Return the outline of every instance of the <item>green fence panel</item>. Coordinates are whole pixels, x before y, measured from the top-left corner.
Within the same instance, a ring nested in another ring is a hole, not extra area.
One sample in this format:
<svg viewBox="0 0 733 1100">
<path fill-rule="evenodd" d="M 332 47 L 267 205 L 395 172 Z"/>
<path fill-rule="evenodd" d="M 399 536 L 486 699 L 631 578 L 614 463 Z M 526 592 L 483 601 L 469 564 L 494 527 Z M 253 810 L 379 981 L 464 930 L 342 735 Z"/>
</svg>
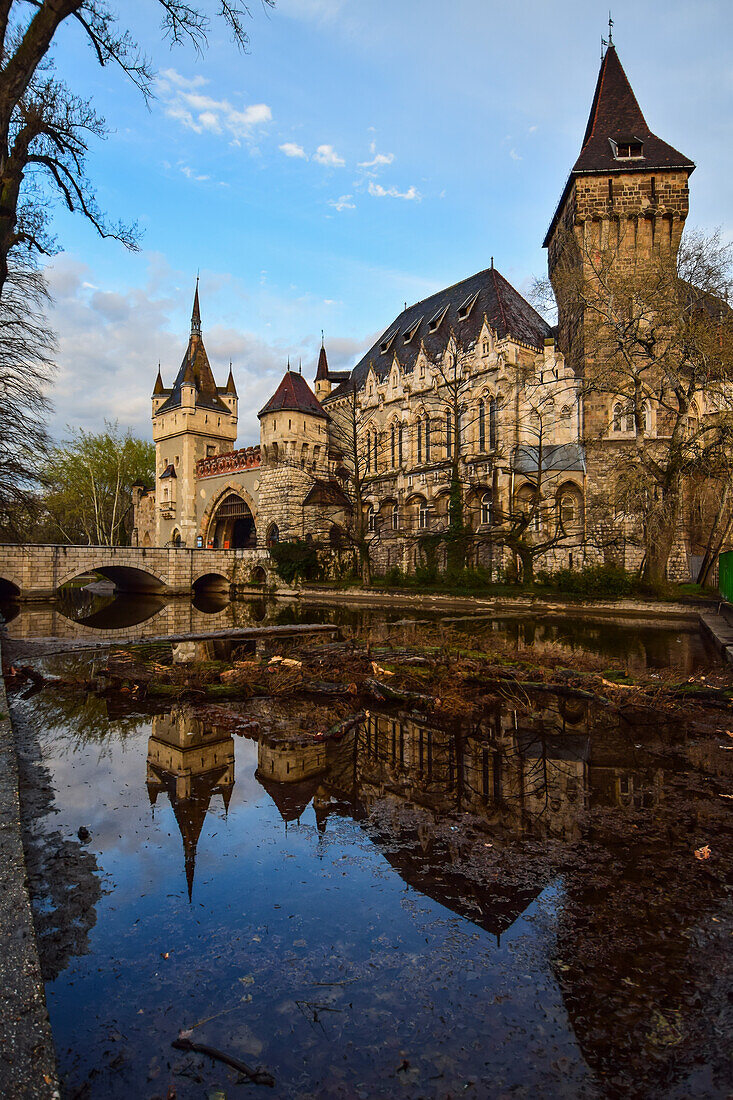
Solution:
<svg viewBox="0 0 733 1100">
<path fill-rule="evenodd" d="M 721 554 L 719 558 L 719 590 L 722 596 L 729 602 L 733 602 L 733 551 L 728 551 Z"/>
</svg>

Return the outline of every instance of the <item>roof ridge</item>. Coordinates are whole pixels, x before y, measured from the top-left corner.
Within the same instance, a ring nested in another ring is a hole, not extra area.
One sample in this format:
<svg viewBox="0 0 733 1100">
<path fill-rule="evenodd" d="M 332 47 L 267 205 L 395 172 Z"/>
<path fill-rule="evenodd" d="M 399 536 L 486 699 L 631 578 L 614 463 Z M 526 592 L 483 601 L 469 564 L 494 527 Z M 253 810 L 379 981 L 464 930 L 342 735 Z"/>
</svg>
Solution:
<svg viewBox="0 0 733 1100">
<path fill-rule="evenodd" d="M 457 286 L 487 273 L 495 269 L 488 267 L 462 279 L 458 279 L 453 283 L 415 302 L 402 311 L 395 319 L 395 323 L 406 313 L 408 313 L 417 306 L 423 304 L 438 295 L 442 295 L 456 288 Z"/>
</svg>

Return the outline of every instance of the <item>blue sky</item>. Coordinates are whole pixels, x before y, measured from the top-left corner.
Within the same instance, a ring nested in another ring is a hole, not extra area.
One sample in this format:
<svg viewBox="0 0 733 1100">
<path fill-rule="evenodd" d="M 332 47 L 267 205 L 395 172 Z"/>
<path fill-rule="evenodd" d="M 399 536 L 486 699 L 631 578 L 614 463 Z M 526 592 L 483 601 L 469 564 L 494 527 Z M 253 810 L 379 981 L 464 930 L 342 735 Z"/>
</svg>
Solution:
<svg viewBox="0 0 733 1100">
<path fill-rule="evenodd" d="M 579 0 L 521 0 L 513 5 L 482 0 L 282 0 L 267 14 L 252 0 L 251 52 L 239 54 L 216 23 L 205 54 L 161 44 L 154 0 L 129 0 L 118 6 L 160 75 L 150 108 L 114 69 L 100 70 L 76 28 L 65 29 L 56 48 L 56 67 L 78 93 L 90 96 L 113 132 L 92 150 L 90 165 L 102 205 L 112 216 L 140 223 L 142 251 L 132 255 L 112 241 L 100 241 L 83 221 L 59 210 L 54 223 L 61 251 L 49 267 L 59 348 L 53 431 L 62 436 L 66 424 L 97 428 L 107 416 L 149 437 L 150 394 L 160 358 L 165 382 L 172 381 L 185 348 L 194 280 L 200 268 L 204 337 L 215 372 L 223 383 L 231 357 L 240 396 L 240 445 L 258 440 L 256 412 L 278 383 L 288 357 L 312 378 L 322 328 L 333 368 L 351 367 L 376 334 L 408 303 L 494 263 L 523 292 L 546 265 L 541 241 L 580 143 L 596 79 L 608 7 Z M 730 1 L 624 0 L 613 7 L 617 50 L 652 129 L 698 163 L 691 182 L 691 225 L 733 233 L 733 67 L 730 63 L 733 11 Z"/>
</svg>

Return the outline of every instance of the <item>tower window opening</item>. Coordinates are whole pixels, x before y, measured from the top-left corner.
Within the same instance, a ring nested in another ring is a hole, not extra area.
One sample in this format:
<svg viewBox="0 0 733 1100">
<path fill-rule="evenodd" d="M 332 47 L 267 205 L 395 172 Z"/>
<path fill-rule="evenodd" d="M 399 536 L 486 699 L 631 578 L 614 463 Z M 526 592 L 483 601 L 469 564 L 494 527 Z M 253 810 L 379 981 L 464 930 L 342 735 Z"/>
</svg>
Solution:
<svg viewBox="0 0 733 1100">
<path fill-rule="evenodd" d="M 484 401 L 480 399 L 478 406 L 478 422 L 479 444 L 479 450 L 483 452 L 486 448 L 485 413 L 485 408 Z"/>
</svg>

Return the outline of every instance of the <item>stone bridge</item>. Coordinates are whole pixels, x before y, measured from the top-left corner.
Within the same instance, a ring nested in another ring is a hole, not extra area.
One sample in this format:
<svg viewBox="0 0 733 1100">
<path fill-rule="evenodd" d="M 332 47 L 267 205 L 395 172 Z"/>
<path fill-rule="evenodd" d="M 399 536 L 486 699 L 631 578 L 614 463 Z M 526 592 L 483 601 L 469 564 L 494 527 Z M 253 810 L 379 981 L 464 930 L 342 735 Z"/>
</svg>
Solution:
<svg viewBox="0 0 733 1100">
<path fill-rule="evenodd" d="M 0 544 L 0 596 L 29 600 L 52 598 L 58 589 L 82 574 L 96 572 L 112 581 L 119 590 L 173 594 L 186 594 L 205 588 L 224 590 L 234 585 L 265 584 L 274 580 L 272 562 L 266 549 L 224 549 L 154 548 L 54 545 L 20 545 Z"/>
</svg>

